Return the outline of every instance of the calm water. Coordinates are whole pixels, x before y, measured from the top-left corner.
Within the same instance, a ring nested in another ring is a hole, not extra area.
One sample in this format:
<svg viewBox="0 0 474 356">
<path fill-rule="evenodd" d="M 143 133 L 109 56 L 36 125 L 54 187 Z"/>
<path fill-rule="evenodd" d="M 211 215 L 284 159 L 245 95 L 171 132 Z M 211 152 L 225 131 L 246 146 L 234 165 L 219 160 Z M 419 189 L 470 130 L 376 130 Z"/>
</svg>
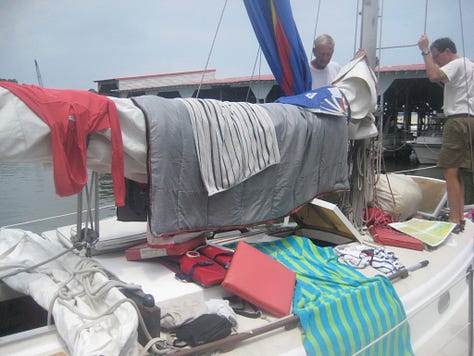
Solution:
<svg viewBox="0 0 474 356">
<path fill-rule="evenodd" d="M 31 224 L 19 227 L 25 229 L 30 229 L 37 232 L 56 227 L 55 226 L 75 223 L 75 212 L 77 204 L 77 197 L 60 198 L 55 194 L 53 180 L 52 171 L 44 168 L 41 164 L 34 163 L 0 163 L 0 226 L 15 224 L 55 216 L 71 214 L 58 220 Z M 442 178 L 442 172 L 436 168 L 418 170 L 423 167 L 405 160 L 399 161 L 390 160 L 385 162 L 387 172 L 413 169 L 415 174 L 437 178 Z M 111 205 L 114 201 L 110 177 L 105 176 L 100 179 L 100 206 Z M 114 209 L 109 209 L 106 213 L 112 214 Z"/>
<path fill-rule="evenodd" d="M 0 163 L 0 226 L 15 224 L 34 220 L 43 219 L 53 216 L 69 215 L 58 220 L 38 223 L 33 223 L 18 227 L 24 229 L 29 229 L 39 232 L 56 226 L 66 224 L 74 224 L 76 220 L 75 213 L 77 205 L 77 200 L 76 196 L 61 198 L 55 194 L 52 170 L 44 168 L 42 164 L 36 163 Z M 113 198 L 111 181 L 106 177 L 100 180 L 101 206 L 113 204 Z"/>
</svg>

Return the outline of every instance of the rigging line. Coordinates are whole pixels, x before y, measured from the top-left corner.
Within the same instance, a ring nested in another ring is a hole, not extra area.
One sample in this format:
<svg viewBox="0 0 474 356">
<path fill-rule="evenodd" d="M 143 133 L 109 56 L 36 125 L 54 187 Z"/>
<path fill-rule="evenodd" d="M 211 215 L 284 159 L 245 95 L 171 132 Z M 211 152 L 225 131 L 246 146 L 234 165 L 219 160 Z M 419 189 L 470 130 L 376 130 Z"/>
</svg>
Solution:
<svg viewBox="0 0 474 356">
<path fill-rule="evenodd" d="M 466 94 L 467 114 L 472 115 L 470 108 L 470 102 L 471 98 L 470 95 L 468 78 L 467 71 L 467 64 L 465 51 L 464 28 L 463 24 L 462 7 L 461 0 L 458 1 L 461 32 L 461 42 L 463 58 L 464 68 L 464 72 L 465 84 Z M 474 149 L 472 144 L 472 140 L 469 140 L 469 144 L 471 160 L 471 167 L 474 167 Z M 472 137 L 472 132 L 473 128 L 471 126 L 471 120 L 468 116 L 468 138 Z M 472 175 L 474 179 L 474 170 Z M 472 73 L 471 76 L 472 79 Z"/>
<path fill-rule="evenodd" d="M 375 64 L 374 68 L 378 68 L 377 73 L 377 80 L 379 83 L 380 79 L 380 71 L 381 51 L 381 44 L 383 25 L 383 18 L 384 0 L 381 0 L 381 4 L 379 16 L 380 20 L 379 21 L 379 27 L 378 46 L 379 46 L 378 51 L 378 60 L 375 61 L 380 63 L 376 63 Z M 382 113 L 383 111 L 383 103 L 381 103 L 382 107 Z M 379 124 L 381 120 L 380 119 Z"/>
<path fill-rule="evenodd" d="M 422 33 L 426 34 L 427 28 L 427 21 L 428 5 L 428 0 L 426 0 L 425 3 L 425 10 L 424 27 L 424 32 Z"/>
<path fill-rule="evenodd" d="M 417 46 L 416 42 L 415 44 L 401 45 L 388 46 L 382 47 L 380 46 L 376 49 L 380 50 L 391 49 L 402 48 L 415 47 Z"/>
<path fill-rule="evenodd" d="M 311 46 L 312 50 L 314 47 L 314 40 L 316 37 L 317 29 L 319 21 L 320 8 L 321 4 L 321 0 L 319 0 L 318 3 L 316 14 L 316 18 L 314 30 L 313 35 L 313 45 Z M 310 58 L 312 59 L 314 54 L 313 53 L 313 49 L 312 51 L 311 49 Z"/>
<path fill-rule="evenodd" d="M 418 45 L 416 42 L 415 44 L 399 45 L 390 46 L 386 46 L 382 47 L 379 43 L 379 47 L 376 49 L 379 50 L 393 49 L 402 48 L 417 47 Z M 423 33 L 426 34 L 427 24 L 428 3 L 428 0 L 426 0 L 425 3 L 424 23 L 424 28 Z M 382 2 L 382 8 L 383 6 L 383 0 Z"/>
<path fill-rule="evenodd" d="M 92 191 L 94 187 L 94 183 L 95 179 L 94 178 L 95 172 L 93 172 L 91 182 L 89 188 L 89 183 L 86 182 L 85 187 L 84 187 L 86 199 L 87 207 L 86 219 L 85 224 L 85 228 L 87 229 L 89 224 L 89 220 L 90 218 L 91 229 L 94 230 L 94 224 L 92 216 L 92 210 L 91 212 L 92 206 L 91 207 L 92 195 Z"/>
<path fill-rule="evenodd" d="M 379 91 L 381 87 L 377 86 L 377 91 L 380 96 L 380 103 L 377 110 L 379 114 L 378 117 L 378 137 L 379 145 L 375 147 L 375 161 L 377 166 L 384 164 L 383 157 L 383 125 L 384 99 L 384 93 Z M 375 60 L 376 62 L 374 66 L 375 70 L 376 70 L 377 82 L 380 82 L 380 74 L 381 76 L 380 68 L 380 64 L 382 55 L 381 50 L 381 43 L 383 30 L 384 8 L 384 0 L 381 0 L 381 4 L 379 12 L 378 45 L 378 54 Z"/>
<path fill-rule="evenodd" d="M 260 78 L 262 74 L 261 71 L 262 73 L 262 57 L 263 53 L 260 49 L 260 52 L 258 66 L 258 77 Z M 265 102 L 266 102 L 266 97 L 264 98 Z"/>
<path fill-rule="evenodd" d="M 257 53 L 255 59 L 255 61 L 253 67 L 251 77 L 248 88 L 245 101 L 248 102 L 249 100 L 250 93 L 251 89 L 251 85 L 253 84 L 254 77 L 257 65 L 258 60 L 261 55 L 261 48 L 262 47 L 258 46 Z M 258 78 L 260 78 L 260 74 L 259 72 Z"/>
<path fill-rule="evenodd" d="M 204 80 L 205 72 L 207 71 L 211 55 L 212 54 L 215 43 L 222 21 L 226 6 L 227 6 L 227 0 L 226 0 L 223 6 L 218 23 L 214 36 L 205 66 L 203 73 L 202 72 L 201 80 L 199 84 L 198 89 L 196 93 L 196 98 L 198 98 Z"/>
<path fill-rule="evenodd" d="M 424 167 L 401 170 L 389 172 L 387 173 L 403 174 L 407 173 L 414 172 L 431 169 L 437 168 L 437 165 L 431 165 L 433 166 L 428 166 Z"/>
<path fill-rule="evenodd" d="M 77 214 L 77 212 L 69 212 L 71 213 L 67 213 L 59 215 L 43 218 L 36 219 L 23 222 L 12 224 L 2 226 L 1 228 L 10 228 L 34 223 L 47 221 L 50 220 L 57 219 Z M 107 205 L 100 207 L 99 206 L 99 210 L 111 208 L 115 208 L 115 204 L 109 204 L 111 205 Z M 82 213 L 87 213 L 87 209 L 83 209 L 85 210 L 82 210 Z M 91 210 L 95 211 L 95 208 Z"/>
<path fill-rule="evenodd" d="M 360 12 L 360 0 L 357 0 L 356 10 L 356 14 L 354 35 L 353 54 L 354 55 L 356 54 L 357 50 L 357 44 L 358 32 L 359 24 L 358 24 Z"/>
</svg>

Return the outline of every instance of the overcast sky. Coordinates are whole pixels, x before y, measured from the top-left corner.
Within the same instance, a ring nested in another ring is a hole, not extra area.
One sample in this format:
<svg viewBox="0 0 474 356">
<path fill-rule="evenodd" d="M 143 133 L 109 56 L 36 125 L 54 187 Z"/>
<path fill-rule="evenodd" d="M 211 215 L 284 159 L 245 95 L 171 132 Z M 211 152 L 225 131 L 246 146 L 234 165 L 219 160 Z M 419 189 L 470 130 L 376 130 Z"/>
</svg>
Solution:
<svg viewBox="0 0 474 356">
<path fill-rule="evenodd" d="M 121 77 L 198 70 L 204 70 L 209 57 L 208 69 L 216 69 L 216 78 L 223 78 L 252 75 L 258 48 L 258 44 L 241 0 L 228 0 L 212 52 L 211 48 L 225 0 L 52 0 L 0 0 L 0 78 L 15 79 L 20 83 L 38 84 L 34 61 L 38 61 L 44 87 L 64 89 L 86 89 L 98 87 L 94 81 Z M 425 9 L 428 2 L 426 28 L 431 40 L 444 36 L 451 37 L 457 44 L 459 53 L 473 59 L 474 55 L 473 25 L 474 19 L 474 0 L 380 0 L 381 47 L 398 46 L 412 46 L 381 51 L 381 66 L 422 63 L 420 52 L 415 45 L 425 26 Z M 357 5 L 363 0 L 292 0 L 294 18 L 309 58 L 314 34 L 330 33 L 336 41 L 334 60 L 342 64 L 349 62 L 359 44 L 356 33 Z M 270 74 L 264 57 L 254 73 Z"/>
</svg>

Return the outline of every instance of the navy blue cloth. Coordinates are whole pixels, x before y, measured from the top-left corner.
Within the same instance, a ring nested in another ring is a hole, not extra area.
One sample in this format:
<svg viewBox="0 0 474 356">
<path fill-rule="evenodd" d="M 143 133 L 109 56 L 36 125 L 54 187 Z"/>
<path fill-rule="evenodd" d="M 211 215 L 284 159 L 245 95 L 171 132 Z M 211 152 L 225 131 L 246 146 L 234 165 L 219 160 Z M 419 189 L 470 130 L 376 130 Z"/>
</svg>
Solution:
<svg viewBox="0 0 474 356">
<path fill-rule="evenodd" d="M 328 85 L 323 87 L 312 90 L 298 95 L 281 97 L 276 100 L 277 103 L 290 104 L 312 109 L 310 110 L 314 112 L 332 115 L 350 117 L 350 111 L 349 104 L 340 90 L 333 86 Z"/>
</svg>

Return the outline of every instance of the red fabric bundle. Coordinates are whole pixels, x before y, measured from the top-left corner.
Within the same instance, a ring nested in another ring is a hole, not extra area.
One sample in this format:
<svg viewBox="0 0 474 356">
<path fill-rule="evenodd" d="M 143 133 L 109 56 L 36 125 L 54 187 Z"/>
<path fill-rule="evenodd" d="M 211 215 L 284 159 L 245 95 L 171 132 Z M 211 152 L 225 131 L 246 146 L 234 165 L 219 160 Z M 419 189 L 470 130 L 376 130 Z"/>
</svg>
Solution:
<svg viewBox="0 0 474 356">
<path fill-rule="evenodd" d="M 384 245 L 407 248 L 417 250 L 423 250 L 425 246 L 423 242 L 415 238 L 394 229 L 389 226 L 379 225 L 374 225 L 369 227 L 369 230 L 374 239 L 375 242 Z"/>
<path fill-rule="evenodd" d="M 66 90 L 48 89 L 31 85 L 22 85 L 11 82 L 0 81 L 0 86 L 10 91 L 26 104 L 32 111 L 50 127 L 51 133 L 51 144 L 56 192 L 59 196 L 68 196 L 80 192 L 88 180 L 87 161 L 87 137 L 91 133 L 110 128 L 111 132 L 112 160 L 111 169 L 116 205 L 124 206 L 125 190 L 123 152 L 122 134 L 121 133 L 117 110 L 113 101 L 104 96 L 82 90 Z"/>
<path fill-rule="evenodd" d="M 363 210 L 363 217 L 365 221 L 367 221 L 366 225 L 368 226 L 375 225 L 386 225 L 392 222 L 392 220 L 391 216 L 387 214 L 382 210 L 378 208 L 372 208 L 370 207 Z"/>
</svg>

